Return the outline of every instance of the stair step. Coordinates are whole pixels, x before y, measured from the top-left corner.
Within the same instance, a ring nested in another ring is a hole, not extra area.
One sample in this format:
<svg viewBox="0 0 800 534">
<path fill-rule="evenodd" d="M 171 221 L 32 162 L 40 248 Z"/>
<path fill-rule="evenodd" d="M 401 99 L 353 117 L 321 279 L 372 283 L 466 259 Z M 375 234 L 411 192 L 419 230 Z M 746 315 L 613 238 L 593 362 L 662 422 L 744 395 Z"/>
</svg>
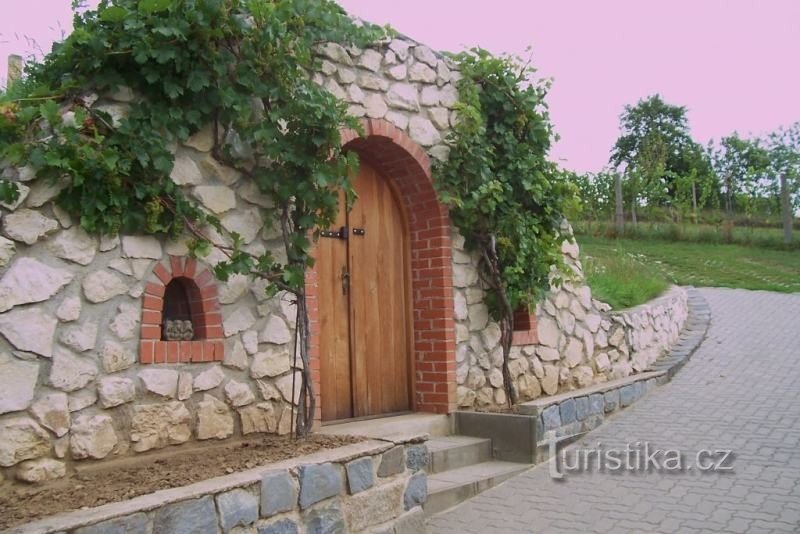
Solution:
<svg viewBox="0 0 800 534">
<path fill-rule="evenodd" d="M 531 465 L 518 463 L 499 461 L 488 461 L 431 475 L 428 478 L 428 499 L 424 506 L 425 516 L 430 516 L 448 509 L 532 467 Z"/>
<path fill-rule="evenodd" d="M 430 475 L 456 469 L 488 461 L 492 459 L 491 439 L 462 436 L 449 436 L 430 440 L 426 442 L 430 455 L 430 463 L 427 470 Z"/>
<path fill-rule="evenodd" d="M 376 418 L 352 421 L 338 422 L 330 424 L 324 424 L 320 430 L 320 434 L 333 435 L 344 435 L 368 437 L 368 438 L 401 441 L 424 435 L 431 437 L 440 437 L 447 436 L 450 431 L 450 423 L 447 415 L 418 413 L 394 415 Z"/>
</svg>

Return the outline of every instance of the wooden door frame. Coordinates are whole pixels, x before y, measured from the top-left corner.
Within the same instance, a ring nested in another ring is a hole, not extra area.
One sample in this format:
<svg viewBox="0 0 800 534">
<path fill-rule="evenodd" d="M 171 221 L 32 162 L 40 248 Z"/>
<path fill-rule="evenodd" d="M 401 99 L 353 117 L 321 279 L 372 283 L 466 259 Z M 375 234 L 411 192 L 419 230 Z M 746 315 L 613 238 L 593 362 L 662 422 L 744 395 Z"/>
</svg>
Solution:
<svg viewBox="0 0 800 534">
<path fill-rule="evenodd" d="M 455 409 L 456 403 L 455 321 L 453 300 L 451 226 L 447 209 L 439 203 L 431 180 L 430 161 L 424 149 L 391 123 L 381 119 L 361 120 L 366 136 L 360 137 L 356 131 L 346 129 L 341 132 L 343 146 L 371 164 L 388 182 L 396 194 L 407 224 L 410 262 L 411 322 L 413 356 L 410 369 L 412 378 L 411 401 L 414 412 L 449 413 Z M 319 310 L 316 268 L 311 268 L 306 275 L 306 297 L 311 328 L 310 351 L 310 367 L 318 402 L 314 421 L 321 422 L 321 404 L 326 401 L 320 394 L 320 357 Z"/>
</svg>

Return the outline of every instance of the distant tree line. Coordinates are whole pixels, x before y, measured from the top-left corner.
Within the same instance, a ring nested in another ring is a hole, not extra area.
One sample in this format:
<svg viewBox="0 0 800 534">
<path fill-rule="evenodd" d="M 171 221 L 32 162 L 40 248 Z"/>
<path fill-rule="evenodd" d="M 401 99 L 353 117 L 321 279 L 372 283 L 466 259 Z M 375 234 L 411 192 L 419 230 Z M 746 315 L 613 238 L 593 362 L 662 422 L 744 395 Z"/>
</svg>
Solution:
<svg viewBox="0 0 800 534">
<path fill-rule="evenodd" d="M 760 137 L 742 137 L 736 132 L 703 146 L 690 137 L 686 107 L 669 104 L 656 94 L 625 107 L 620 117 L 620 135 L 612 149 L 608 166 L 600 172 L 572 175 L 583 201 L 583 217 L 590 221 L 616 221 L 618 233 L 624 232 L 624 221 L 634 225 L 643 220 L 719 224 L 729 228 L 736 224 L 752 226 L 784 226 L 784 241 L 790 241 L 793 216 L 800 208 L 800 121 Z"/>
</svg>

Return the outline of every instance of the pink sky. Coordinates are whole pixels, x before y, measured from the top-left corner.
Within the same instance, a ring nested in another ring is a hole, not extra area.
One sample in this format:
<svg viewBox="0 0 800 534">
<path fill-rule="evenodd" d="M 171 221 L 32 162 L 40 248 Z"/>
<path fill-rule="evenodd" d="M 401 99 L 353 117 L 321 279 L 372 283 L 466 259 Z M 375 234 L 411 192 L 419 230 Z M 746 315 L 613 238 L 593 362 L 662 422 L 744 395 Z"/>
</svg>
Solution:
<svg viewBox="0 0 800 534">
<path fill-rule="evenodd" d="M 524 53 L 526 46 L 533 46 L 534 62 L 542 76 L 555 78 L 549 101 L 553 121 L 561 137 L 551 156 L 565 161 L 565 166 L 580 171 L 598 171 L 608 160 L 609 151 L 618 134 L 618 117 L 624 105 L 659 91 L 668 102 L 687 106 L 693 135 L 701 143 L 733 132 L 761 134 L 778 126 L 800 120 L 800 2 L 793 0 L 663 0 L 659 2 L 638 0 L 562 0 L 558 1 L 488 0 L 338 0 L 350 13 L 379 24 L 389 23 L 403 33 L 440 50 L 455 50 L 479 45 L 494 52 Z M 31 51 L 22 35 L 33 37 L 45 50 L 60 34 L 59 27 L 70 28 L 69 0 L 2 0 L 3 15 L 0 19 L 0 57 Z M 5 60 L 1 61 L 0 79 L 5 79 Z"/>
</svg>

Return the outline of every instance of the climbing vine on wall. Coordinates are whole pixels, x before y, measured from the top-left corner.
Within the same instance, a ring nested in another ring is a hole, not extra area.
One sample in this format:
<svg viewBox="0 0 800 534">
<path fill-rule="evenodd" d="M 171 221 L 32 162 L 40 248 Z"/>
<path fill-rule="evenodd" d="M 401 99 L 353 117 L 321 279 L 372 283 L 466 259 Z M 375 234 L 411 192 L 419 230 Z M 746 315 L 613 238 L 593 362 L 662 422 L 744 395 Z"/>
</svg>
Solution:
<svg viewBox="0 0 800 534">
<path fill-rule="evenodd" d="M 347 117 L 345 105 L 309 79 L 315 64 L 314 47 L 330 42 L 362 46 L 383 37 L 386 31 L 375 26 L 356 24 L 331 0 L 101 0 L 97 9 L 75 14 L 73 33 L 40 63 L 30 68 L 25 79 L 0 98 L 0 170 L 6 178 L 0 189 L 6 201 L 15 197 L 14 172 L 21 167 L 34 168 L 38 179 L 59 183 L 63 188 L 55 203 L 77 218 L 86 231 L 105 234 L 144 232 L 177 236 L 187 232 L 195 237 L 194 251 L 208 250 L 210 229 L 225 233 L 218 220 L 200 209 L 169 177 L 174 165 L 172 147 L 211 123 L 215 141 L 213 156 L 254 182 L 274 206 L 263 214 L 268 224 L 277 225 L 284 242 L 285 258 L 280 261 L 269 252 L 254 256 L 242 250 L 240 237 L 234 233 L 221 248 L 229 258 L 214 269 L 223 281 L 233 272 L 250 273 L 270 280 L 269 291 L 287 290 L 295 295 L 298 306 L 298 348 L 304 364 L 296 430 L 302 434 L 311 428 L 315 398 L 308 370 L 308 320 L 305 305 L 304 273 L 313 261 L 309 254 L 316 232 L 334 222 L 340 190 L 353 194 L 348 175 L 357 164 L 355 156 L 343 153 L 339 131 L 343 127 L 359 128 L 354 119 Z M 94 105 L 95 99 L 124 88 L 134 98 L 127 117 L 116 117 Z"/>
<path fill-rule="evenodd" d="M 457 109 L 459 119 L 448 139 L 451 150 L 448 160 L 434 168 L 434 176 L 441 200 L 449 207 L 452 220 L 464 236 L 466 247 L 479 253 L 481 279 L 489 289 L 487 300 L 492 316 L 500 323 L 504 358 L 503 377 L 509 403 L 514 404 L 517 398 L 508 368 L 515 310 L 521 307 L 531 308 L 553 281 L 551 267 L 563 265 L 560 251 L 565 214 L 575 207 L 575 190 L 555 164 L 546 158 L 555 137 L 545 103 L 549 83 L 533 82 L 534 69 L 513 57 L 496 57 L 481 48 L 454 55 L 462 75 L 458 88 L 460 101 Z"/>
</svg>

